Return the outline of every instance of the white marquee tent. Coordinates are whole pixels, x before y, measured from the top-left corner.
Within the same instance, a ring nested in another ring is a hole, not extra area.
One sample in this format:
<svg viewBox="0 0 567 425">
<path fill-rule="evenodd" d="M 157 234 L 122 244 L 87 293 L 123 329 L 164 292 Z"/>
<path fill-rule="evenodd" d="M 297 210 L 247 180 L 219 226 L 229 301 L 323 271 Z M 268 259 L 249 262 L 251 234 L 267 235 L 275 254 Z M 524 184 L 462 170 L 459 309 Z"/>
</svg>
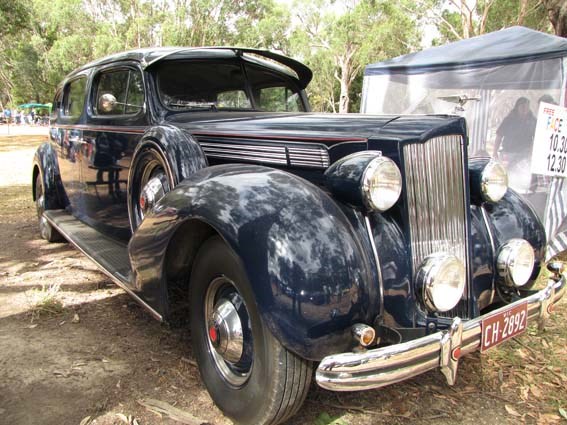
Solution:
<svg viewBox="0 0 567 425">
<path fill-rule="evenodd" d="M 507 29 L 398 57 L 384 62 L 368 65 L 365 70 L 361 109 L 361 113 L 392 114 L 459 114 L 466 118 L 469 131 L 469 156 L 497 156 L 507 165 L 512 187 L 529 199 L 545 224 L 548 237 L 548 258 L 567 248 L 567 185 L 562 178 L 546 178 L 529 174 L 530 154 L 506 151 L 504 143 L 500 143 L 504 120 L 521 102 L 529 106 L 528 118 L 521 121 L 524 129 L 515 131 L 519 138 L 524 134 L 531 154 L 535 121 L 540 101 L 566 106 L 567 66 L 567 39 L 546 34 L 521 27 L 513 27 Z"/>
</svg>

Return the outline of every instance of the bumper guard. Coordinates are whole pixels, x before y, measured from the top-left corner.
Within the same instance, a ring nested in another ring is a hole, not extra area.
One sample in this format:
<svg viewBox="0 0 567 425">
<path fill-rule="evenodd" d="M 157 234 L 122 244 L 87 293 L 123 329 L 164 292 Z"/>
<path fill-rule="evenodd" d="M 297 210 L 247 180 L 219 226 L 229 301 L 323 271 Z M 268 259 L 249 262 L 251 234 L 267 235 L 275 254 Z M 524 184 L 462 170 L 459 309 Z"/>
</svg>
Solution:
<svg viewBox="0 0 567 425">
<path fill-rule="evenodd" d="M 566 292 L 567 280 L 563 272 L 563 264 L 555 262 L 547 265 L 553 275 L 548 280 L 547 286 L 538 292 L 480 317 L 464 322 L 458 317 L 454 318 L 449 329 L 403 343 L 361 352 L 353 352 L 336 354 L 325 357 L 321 362 L 316 372 L 316 380 L 319 386 L 332 391 L 352 391 L 378 388 L 405 380 L 439 367 L 451 386 L 455 383 L 460 355 L 471 353 L 480 348 L 482 336 L 482 322 L 485 318 L 528 301 L 528 325 L 536 318 L 541 331 L 553 307 Z"/>
</svg>

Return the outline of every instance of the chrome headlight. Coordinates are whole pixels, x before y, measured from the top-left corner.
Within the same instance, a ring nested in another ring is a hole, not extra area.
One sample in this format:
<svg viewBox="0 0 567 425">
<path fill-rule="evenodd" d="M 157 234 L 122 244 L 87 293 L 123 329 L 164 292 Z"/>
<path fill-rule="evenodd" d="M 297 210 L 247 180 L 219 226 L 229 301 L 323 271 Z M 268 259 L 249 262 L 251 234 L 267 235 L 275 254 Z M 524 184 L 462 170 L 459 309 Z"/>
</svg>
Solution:
<svg viewBox="0 0 567 425">
<path fill-rule="evenodd" d="M 386 157 L 379 156 L 370 161 L 363 173 L 361 188 L 364 202 L 368 208 L 382 212 L 387 210 L 393 206 L 399 198 L 402 187 L 402 180 L 400 171 L 397 165 L 390 159 Z"/>
<path fill-rule="evenodd" d="M 456 306 L 460 299 L 462 298 L 466 280 L 466 271 L 463 262 L 453 255 L 445 253 L 440 253 L 431 255 L 426 258 L 420 267 L 417 276 L 417 284 L 421 291 L 421 297 L 426 307 L 431 311 L 444 312 L 449 310 Z"/>
<path fill-rule="evenodd" d="M 491 202 L 499 202 L 504 196 L 508 188 L 508 176 L 504 166 L 499 162 L 494 160 L 490 160 L 483 170 L 481 176 L 481 193 L 484 200 Z"/>
<path fill-rule="evenodd" d="M 534 249 L 525 239 L 511 239 L 500 248 L 497 258 L 497 267 L 499 275 L 503 278 L 506 285 L 512 287 L 520 287 L 525 285 L 529 280 L 533 272 L 535 261 Z"/>
</svg>

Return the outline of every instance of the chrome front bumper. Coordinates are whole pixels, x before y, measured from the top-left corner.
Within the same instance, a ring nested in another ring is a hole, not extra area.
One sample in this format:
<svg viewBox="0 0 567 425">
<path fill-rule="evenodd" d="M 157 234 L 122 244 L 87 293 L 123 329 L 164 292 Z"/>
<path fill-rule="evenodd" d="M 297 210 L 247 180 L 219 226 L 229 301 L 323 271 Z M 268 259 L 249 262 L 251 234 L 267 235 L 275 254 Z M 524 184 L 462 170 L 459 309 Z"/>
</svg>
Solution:
<svg viewBox="0 0 567 425">
<path fill-rule="evenodd" d="M 403 343 L 361 352 L 353 352 L 336 354 L 325 357 L 321 362 L 316 372 L 316 382 L 323 388 L 335 391 L 353 391 L 377 388 L 402 381 L 439 367 L 447 379 L 448 385 L 453 385 L 456 378 L 459 358 L 480 348 L 482 336 L 482 319 L 528 301 L 528 325 L 536 318 L 541 329 L 549 316 L 553 306 L 566 293 L 567 281 L 559 265 L 554 269 L 550 267 L 554 275 L 548 281 L 546 288 L 525 298 L 475 319 L 463 322 L 458 317 L 454 319 L 449 329 Z"/>
</svg>

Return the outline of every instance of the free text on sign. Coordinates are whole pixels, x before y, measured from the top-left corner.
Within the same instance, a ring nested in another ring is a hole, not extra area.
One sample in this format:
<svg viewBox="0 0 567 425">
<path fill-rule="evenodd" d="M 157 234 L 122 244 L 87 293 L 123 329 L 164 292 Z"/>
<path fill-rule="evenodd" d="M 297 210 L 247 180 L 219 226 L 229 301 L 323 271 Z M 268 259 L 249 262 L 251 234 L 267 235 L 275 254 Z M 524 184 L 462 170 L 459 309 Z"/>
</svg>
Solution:
<svg viewBox="0 0 567 425">
<path fill-rule="evenodd" d="M 539 109 L 533 147 L 531 166 L 532 173 L 554 176 L 567 177 L 567 109 L 559 106 L 547 103 L 541 103 Z"/>
</svg>

